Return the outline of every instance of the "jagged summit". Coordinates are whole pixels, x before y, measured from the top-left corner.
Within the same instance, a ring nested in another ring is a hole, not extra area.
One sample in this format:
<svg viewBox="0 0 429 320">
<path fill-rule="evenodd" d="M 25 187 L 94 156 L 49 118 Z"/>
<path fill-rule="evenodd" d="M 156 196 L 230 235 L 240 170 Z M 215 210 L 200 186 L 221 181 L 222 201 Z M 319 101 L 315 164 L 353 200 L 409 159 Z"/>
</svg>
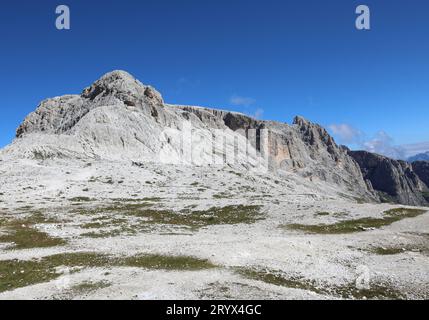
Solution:
<svg viewBox="0 0 429 320">
<path fill-rule="evenodd" d="M 300 125 L 308 125 L 312 123 L 303 117 L 298 115 L 296 116 L 295 116 L 293 120 L 293 124 Z"/>
<path fill-rule="evenodd" d="M 92 110 L 98 107 L 108 106 L 137 107 L 144 109 L 148 107 L 162 106 L 164 103 L 160 93 L 150 86 L 145 85 L 136 79 L 130 74 L 124 71 L 118 70 L 107 73 L 88 87 L 84 89 L 81 95 L 69 95 L 47 99 L 41 102 L 36 111 L 27 116 L 23 122 L 18 128 L 15 136 L 19 138 L 24 135 L 33 132 L 58 134 L 68 132 L 87 114 Z"/>
</svg>

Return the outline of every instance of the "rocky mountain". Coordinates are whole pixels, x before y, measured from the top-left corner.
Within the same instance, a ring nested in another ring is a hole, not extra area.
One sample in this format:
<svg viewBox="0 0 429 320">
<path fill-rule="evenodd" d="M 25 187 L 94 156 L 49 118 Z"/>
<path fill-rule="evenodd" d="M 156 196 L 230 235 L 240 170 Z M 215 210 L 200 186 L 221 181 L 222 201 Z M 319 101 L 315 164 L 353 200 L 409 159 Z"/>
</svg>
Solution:
<svg viewBox="0 0 429 320">
<path fill-rule="evenodd" d="M 367 201 L 380 201 L 380 194 L 383 199 L 406 204 L 417 205 L 427 203 L 421 195 L 424 185 L 408 164 L 365 152 L 352 152 L 338 145 L 325 129 L 301 117 L 296 117 L 291 125 L 279 122 L 257 120 L 243 114 L 215 109 L 191 106 L 173 105 L 165 103 L 160 93 L 150 86 L 145 85 L 124 71 L 114 71 L 105 75 L 87 88 L 79 95 L 69 95 L 45 100 L 18 127 L 15 141 L 3 150 L 0 155 L 3 159 L 24 157 L 43 161 L 49 159 L 99 159 L 137 163 L 148 162 L 180 164 L 190 166 L 224 166 L 244 168 L 248 170 L 266 170 L 281 176 L 295 174 L 310 183 L 325 183 L 338 189 L 340 194 Z"/>
<path fill-rule="evenodd" d="M 395 202 L 413 205 L 426 205 L 427 202 L 422 193 L 428 188 L 420 179 L 418 174 L 413 170 L 413 166 L 407 162 L 399 160 L 394 160 L 381 155 L 375 154 L 365 151 L 349 151 L 349 155 L 355 159 L 361 168 L 364 178 L 369 181 L 380 197 L 382 201 L 389 202 Z"/>
<path fill-rule="evenodd" d="M 270 121 L 260 121 L 239 113 L 199 107 L 170 105 L 165 103 L 160 93 L 153 88 L 145 85 L 124 71 L 115 71 L 105 75 L 83 91 L 80 95 L 69 95 L 45 100 L 23 122 L 17 130 L 17 139 L 2 152 L 3 157 L 24 156 L 31 159 L 74 158 L 83 158 L 180 163 L 188 165 L 223 164 L 245 167 L 251 169 L 265 169 L 279 173 L 292 172 L 312 181 L 322 181 L 340 186 L 348 193 L 369 200 L 376 200 L 376 197 L 364 181 L 358 165 L 342 148 L 337 145 L 325 129 L 300 117 L 296 117 L 292 125 Z"/>
<path fill-rule="evenodd" d="M 409 163 L 410 162 L 421 161 L 429 161 L 429 151 L 427 152 L 418 154 L 414 156 L 408 158 Z"/>
</svg>

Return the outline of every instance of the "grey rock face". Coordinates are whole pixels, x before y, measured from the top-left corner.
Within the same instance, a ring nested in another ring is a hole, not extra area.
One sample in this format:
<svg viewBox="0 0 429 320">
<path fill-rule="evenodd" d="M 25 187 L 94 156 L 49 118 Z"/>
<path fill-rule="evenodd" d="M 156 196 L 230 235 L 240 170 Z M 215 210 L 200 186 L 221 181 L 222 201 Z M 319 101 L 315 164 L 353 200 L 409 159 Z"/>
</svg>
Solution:
<svg viewBox="0 0 429 320">
<path fill-rule="evenodd" d="M 256 120 L 243 114 L 221 110 L 190 106 L 180 106 L 165 104 L 160 93 L 151 87 L 143 84 L 125 71 L 114 71 L 105 75 L 83 91 L 81 95 L 72 95 L 45 100 L 23 122 L 17 130 L 17 138 L 14 143 L 5 149 L 5 154 L 37 158 L 58 157 L 99 158 L 144 161 L 174 160 L 179 162 L 184 160 L 182 135 L 184 130 L 184 124 L 188 123 L 203 137 L 202 150 L 198 152 L 205 158 L 215 158 L 221 160 L 236 152 L 237 146 L 247 146 L 244 152 L 238 151 L 238 164 L 247 167 L 255 166 L 255 158 L 248 160 L 249 147 L 257 154 L 264 154 L 268 159 L 269 168 L 279 174 L 295 172 L 310 183 L 326 182 L 338 186 L 342 192 L 368 200 L 379 200 L 369 182 L 364 180 L 359 166 L 343 147 L 337 146 L 333 139 L 324 128 L 301 117 L 296 117 L 292 125 L 271 121 Z M 228 141 L 226 145 L 219 146 L 214 143 L 214 137 L 218 129 L 223 131 Z"/>
<path fill-rule="evenodd" d="M 24 134 L 34 132 L 41 132 L 51 134 L 58 134 L 70 130 L 83 116 L 89 112 L 91 106 L 85 103 L 84 99 L 79 96 L 73 95 L 69 95 L 45 100 L 37 107 L 36 111 L 30 114 L 18 128 L 16 134 L 17 137 L 22 137 Z"/>
<path fill-rule="evenodd" d="M 25 134 L 34 132 L 53 133 L 57 134 L 64 133 L 72 129 L 87 113 L 96 108 L 102 106 L 128 106 L 137 107 L 144 111 L 154 113 L 153 109 L 157 107 L 162 107 L 163 103 L 162 97 L 155 89 L 144 85 L 129 74 L 123 71 L 114 71 L 105 75 L 89 87 L 85 89 L 81 95 L 69 95 L 45 100 L 37 107 L 36 111 L 30 114 L 18 128 L 16 136 L 20 137 Z"/>
<path fill-rule="evenodd" d="M 379 155 L 364 151 L 349 151 L 349 153 L 357 162 L 361 168 L 364 178 L 370 181 L 373 188 L 379 193 L 383 201 L 392 201 L 403 204 L 412 205 L 428 205 L 422 193 L 426 187 L 413 170 L 412 165 L 404 161 L 395 160 Z"/>
<path fill-rule="evenodd" d="M 253 130 L 254 136 L 259 137 L 265 129 L 268 133 L 266 140 L 250 139 L 250 143 L 258 151 L 267 150 L 271 169 L 278 171 L 282 170 L 295 172 L 311 181 L 316 180 L 326 181 L 340 186 L 345 190 L 365 199 L 378 200 L 377 194 L 365 183 L 358 164 L 349 156 L 344 148 L 337 146 L 333 139 L 324 128 L 301 117 L 296 117 L 292 125 L 271 121 L 263 121 L 254 119 L 243 114 L 214 109 L 179 106 L 182 110 L 196 115 L 199 120 L 213 128 L 227 128 L 249 138 L 249 130 Z"/>
</svg>

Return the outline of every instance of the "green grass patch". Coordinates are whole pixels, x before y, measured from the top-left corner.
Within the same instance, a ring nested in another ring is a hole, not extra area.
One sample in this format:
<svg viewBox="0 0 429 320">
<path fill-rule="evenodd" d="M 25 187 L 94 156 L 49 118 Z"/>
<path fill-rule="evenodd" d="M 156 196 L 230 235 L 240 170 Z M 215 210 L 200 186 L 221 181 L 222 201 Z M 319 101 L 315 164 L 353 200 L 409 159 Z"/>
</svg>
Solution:
<svg viewBox="0 0 429 320">
<path fill-rule="evenodd" d="M 388 210 L 383 213 L 383 217 L 379 218 L 374 218 L 370 217 L 358 219 L 340 221 L 333 224 L 319 224 L 315 225 L 295 224 L 290 224 L 283 227 L 293 230 L 298 230 L 318 234 L 343 234 L 364 231 L 370 229 L 378 229 L 403 219 L 416 217 L 427 212 L 426 210 L 405 208 L 397 208 L 395 209 Z"/>
<path fill-rule="evenodd" d="M 27 206 L 19 207 L 18 210 L 23 211 L 28 211 L 34 208 L 32 207 L 34 206 L 28 205 Z"/>
<path fill-rule="evenodd" d="M 370 250 L 371 252 L 376 254 L 379 255 L 392 255 L 399 254 L 404 252 L 406 251 L 402 248 L 398 248 L 390 247 L 387 248 L 383 247 L 377 247 Z"/>
<path fill-rule="evenodd" d="M 0 292 L 9 291 L 18 288 L 49 281 L 58 277 L 59 275 L 55 272 L 54 268 L 50 267 L 39 261 L 27 261 L 9 260 L 7 261 L 0 261 Z"/>
<path fill-rule="evenodd" d="M 163 198 L 157 197 L 145 197 L 141 199 L 142 201 L 151 202 L 160 202 L 164 199 Z"/>
<path fill-rule="evenodd" d="M 424 254 L 429 254 L 429 244 L 427 242 L 418 244 L 417 243 L 410 245 L 411 244 L 401 246 L 379 247 L 374 247 L 368 250 L 372 253 L 379 255 L 394 255 L 409 252 L 418 252 Z"/>
<path fill-rule="evenodd" d="M 89 222 L 91 223 L 86 223 L 80 226 L 81 228 L 86 229 L 102 228 L 105 224 L 104 224 L 100 222 Z"/>
<path fill-rule="evenodd" d="M 109 238 L 118 236 L 123 235 L 132 235 L 136 234 L 139 228 L 137 227 L 127 226 L 125 225 L 118 228 L 105 230 L 92 231 L 84 233 L 81 234 L 82 237 L 95 238 Z"/>
<path fill-rule="evenodd" d="M 86 281 L 79 284 L 72 286 L 70 289 L 73 295 L 81 295 L 90 293 L 111 286 L 111 283 L 106 281 L 100 281 L 94 282 L 90 281 Z"/>
<path fill-rule="evenodd" d="M 59 246 L 67 244 L 64 239 L 53 237 L 46 233 L 38 230 L 33 226 L 37 224 L 52 223 L 58 222 L 54 219 L 45 217 L 42 213 L 38 212 L 24 219 L 4 219 L 0 221 L 0 226 L 4 229 L 5 233 L 0 236 L 0 242 L 5 243 L 12 243 L 15 245 L 10 249 L 20 249 L 37 248 Z"/>
<path fill-rule="evenodd" d="M 88 232 L 81 235 L 96 238 L 110 237 L 125 234 L 135 234 L 140 231 L 152 231 L 159 226 L 170 226 L 195 230 L 204 227 L 212 225 L 239 224 L 250 224 L 255 222 L 264 218 L 260 211 L 260 206 L 256 206 L 234 205 L 222 207 L 215 207 L 205 210 L 192 211 L 190 208 L 177 212 L 169 210 L 157 210 L 153 208 L 153 204 L 145 203 L 129 203 L 125 204 L 116 204 L 110 207 L 98 208 L 80 208 L 73 211 L 76 213 L 89 215 L 102 214 L 115 214 L 116 217 L 120 216 L 122 218 L 116 218 L 116 223 L 105 221 L 101 222 L 96 220 L 82 225 L 82 229 L 106 228 L 97 232 Z M 129 217 L 138 218 L 131 221 L 125 217 Z"/>
<path fill-rule="evenodd" d="M 207 260 L 203 259 L 199 259 L 194 257 L 184 256 L 174 256 L 152 255 L 141 255 L 127 258 L 123 260 L 124 267 L 125 266 L 144 268 L 151 269 L 174 270 L 198 270 L 214 268 L 217 267 Z"/>
<path fill-rule="evenodd" d="M 108 265 L 112 262 L 112 258 L 110 256 L 103 254 L 88 252 L 77 252 L 75 253 L 67 253 L 59 254 L 48 256 L 42 259 L 42 263 L 46 264 L 47 266 L 52 267 L 63 266 L 72 268 L 73 267 L 102 267 Z"/>
<path fill-rule="evenodd" d="M 114 203 L 108 206 L 92 207 L 80 207 L 75 209 L 70 212 L 72 213 L 82 215 L 87 215 L 91 216 L 101 214 L 130 214 L 134 212 L 142 210 L 154 205 L 152 203 L 144 202 L 140 203 L 140 200 L 126 199 L 125 204 L 123 199 L 117 199 Z"/>
<path fill-rule="evenodd" d="M 331 214 L 328 212 L 316 212 L 316 214 L 314 215 L 319 216 L 328 216 Z"/>
<path fill-rule="evenodd" d="M 50 281 L 63 275 L 56 269 L 61 266 L 72 268 L 91 268 L 100 267 L 104 268 L 115 267 L 134 267 L 148 269 L 177 270 L 185 270 L 189 271 L 215 268 L 216 266 L 206 260 L 188 256 L 143 255 L 139 255 L 131 257 L 117 257 L 95 253 L 78 252 L 76 253 L 67 253 L 48 256 L 41 259 L 28 261 L 12 260 L 0 261 L 0 292 L 7 291 L 22 287 Z M 87 283 L 79 285 L 78 289 L 82 289 L 86 291 L 89 289 L 100 288 L 100 283 Z"/>
<path fill-rule="evenodd" d="M 225 192 L 219 192 L 221 193 L 214 194 L 213 197 L 215 199 L 230 199 L 234 197 L 231 193 Z"/>
<path fill-rule="evenodd" d="M 15 260 L 0 261 L 0 292 L 6 291 L 39 283 L 47 282 L 61 276 L 61 273 L 56 271 L 56 267 L 62 266 L 73 267 L 101 267 L 109 264 L 110 260 L 109 256 L 93 253 L 66 253 L 46 257 L 41 259 L 25 261 Z"/>
<path fill-rule="evenodd" d="M 186 212 L 186 210 L 181 214 L 176 214 L 173 221 L 177 224 L 194 227 L 203 227 L 211 225 L 240 224 L 251 224 L 263 219 L 264 218 L 260 211 L 261 207 L 254 205 L 247 206 L 245 205 L 229 205 L 231 206 L 219 207 L 213 207 L 207 210 L 203 210 Z"/>
<path fill-rule="evenodd" d="M 241 275 L 247 278 L 271 284 L 278 286 L 282 286 L 290 288 L 309 290 L 322 295 L 323 291 L 317 287 L 314 281 L 306 280 L 301 277 L 285 277 L 279 273 L 271 270 L 266 270 L 260 271 L 255 269 L 241 268 L 236 268 L 237 272 Z"/>
<path fill-rule="evenodd" d="M 361 299 L 365 298 L 370 299 L 391 299 L 395 300 L 400 299 L 405 299 L 405 296 L 398 290 L 387 284 L 379 283 L 371 283 L 368 289 L 360 289 L 356 287 L 355 283 L 351 283 L 342 285 L 319 284 L 315 281 L 299 276 L 287 276 L 278 271 L 270 270 L 259 270 L 248 268 L 244 268 L 240 267 L 235 270 L 242 276 L 253 280 L 260 281 L 270 284 L 290 288 L 306 290 L 314 292 L 318 294 L 329 295 L 345 299 Z"/>
<path fill-rule="evenodd" d="M 80 197 L 74 197 L 69 199 L 69 201 L 74 202 L 88 202 L 92 201 L 92 199 L 88 197 L 82 196 L 78 196 Z"/>
</svg>

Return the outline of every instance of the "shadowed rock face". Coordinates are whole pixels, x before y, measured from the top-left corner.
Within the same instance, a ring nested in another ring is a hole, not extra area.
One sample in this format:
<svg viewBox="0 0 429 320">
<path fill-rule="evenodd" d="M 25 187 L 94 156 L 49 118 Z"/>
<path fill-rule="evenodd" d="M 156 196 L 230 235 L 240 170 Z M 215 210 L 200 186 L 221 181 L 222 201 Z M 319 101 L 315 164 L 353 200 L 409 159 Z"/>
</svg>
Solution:
<svg viewBox="0 0 429 320">
<path fill-rule="evenodd" d="M 423 181 L 429 189 L 429 161 L 416 161 L 412 163 L 412 167 L 415 173 L 417 174 L 421 181 Z"/>
<path fill-rule="evenodd" d="M 380 197 L 385 201 L 394 201 L 402 204 L 413 205 L 428 205 L 422 194 L 426 187 L 413 170 L 412 165 L 404 161 L 398 161 L 379 155 L 364 151 L 349 151 L 349 153 L 357 162 L 361 168 L 364 178 L 370 181 L 374 189 L 380 193 Z"/>
</svg>

